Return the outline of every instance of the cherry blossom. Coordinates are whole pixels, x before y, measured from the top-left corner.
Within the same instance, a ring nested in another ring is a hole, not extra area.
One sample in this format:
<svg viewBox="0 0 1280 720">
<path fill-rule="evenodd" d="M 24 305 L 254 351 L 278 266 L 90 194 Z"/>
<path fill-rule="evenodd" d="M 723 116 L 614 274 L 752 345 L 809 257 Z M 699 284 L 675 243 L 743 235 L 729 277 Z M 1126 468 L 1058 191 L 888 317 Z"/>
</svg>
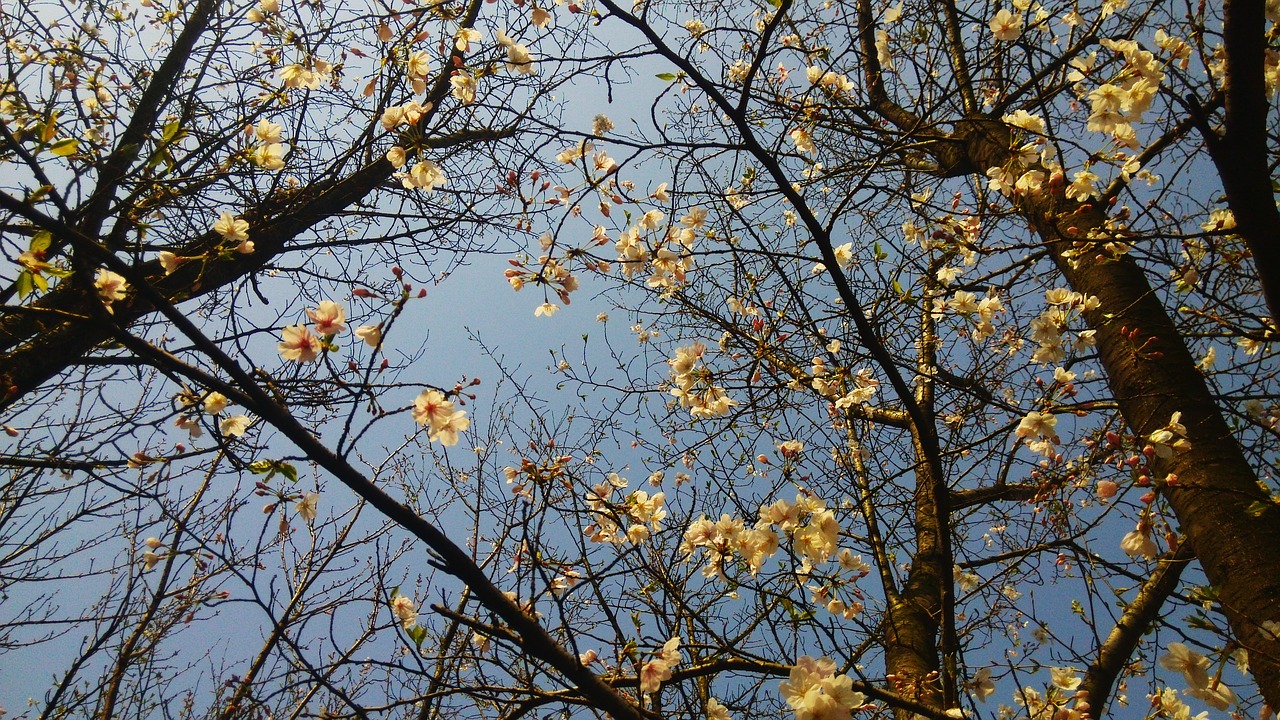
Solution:
<svg viewBox="0 0 1280 720">
<path fill-rule="evenodd" d="M 278 346 L 278 351 L 282 358 L 300 363 L 311 362 L 318 357 L 322 349 L 322 345 L 319 339 L 313 335 L 307 327 L 300 325 L 286 327 L 282 331 L 282 339 Z"/>
<path fill-rule="evenodd" d="M 412 414 L 415 422 L 430 429 L 429 441 L 437 441 L 446 446 L 456 445 L 459 439 L 459 432 L 468 429 L 470 422 L 465 411 L 455 410 L 454 404 L 445 397 L 439 390 L 429 389 L 421 392 L 415 400 Z"/>
<path fill-rule="evenodd" d="M 416 607 L 412 599 L 406 596 L 397 594 L 391 601 L 390 605 L 393 613 L 401 625 L 403 629 L 408 630 L 417 625 L 417 618 Z"/>
<path fill-rule="evenodd" d="M 1007 9 L 1000 9 L 988 24 L 996 41 L 1012 42 L 1018 39 L 1022 33 L 1023 20 L 1021 16 L 1012 13 Z"/>
<path fill-rule="evenodd" d="M 222 420 L 219 426 L 220 433 L 227 437 L 242 437 L 253 422 L 248 416 L 242 415 L 236 415 Z"/>
<path fill-rule="evenodd" d="M 364 325 L 357 328 L 353 333 L 371 347 L 377 349 L 380 345 L 382 341 L 382 332 L 381 325 L 372 326 L 368 325 Z"/>
<path fill-rule="evenodd" d="M 342 333 L 346 330 L 345 319 L 345 312 L 341 306 L 331 300 L 325 300 L 318 303 L 316 310 L 306 309 L 306 313 L 314 324 L 314 330 L 316 334 L 326 337 Z"/>
<path fill-rule="evenodd" d="M 203 411 L 207 414 L 215 415 L 220 413 L 226 408 L 229 403 L 228 397 L 216 391 L 211 391 L 205 397 L 203 403 Z"/>
<path fill-rule="evenodd" d="M 99 298 L 105 306 L 108 312 L 113 312 L 112 305 L 115 301 L 123 300 L 126 296 L 129 286 L 124 277 L 112 271 L 105 269 L 98 269 L 96 275 L 94 285 Z"/>
<path fill-rule="evenodd" d="M 220 214 L 219 219 L 212 225 L 212 230 L 222 236 L 224 240 L 238 244 L 248 239 L 249 223 L 229 212 L 224 211 Z"/>
<path fill-rule="evenodd" d="M 852 691 L 852 679 L 847 675 L 835 675 L 836 664 L 829 658 L 814 659 L 808 656 L 802 656 L 793 667 L 788 680 L 781 683 L 780 689 L 784 699 L 795 712 L 796 720 L 846 720 L 851 717 L 852 710 L 864 704 L 866 698 L 864 694 Z"/>
<path fill-rule="evenodd" d="M 297 502 L 295 506 L 295 510 L 302 519 L 309 523 L 315 520 L 317 516 L 317 507 L 319 495 L 313 492 L 308 492 L 301 497 Z"/>
</svg>

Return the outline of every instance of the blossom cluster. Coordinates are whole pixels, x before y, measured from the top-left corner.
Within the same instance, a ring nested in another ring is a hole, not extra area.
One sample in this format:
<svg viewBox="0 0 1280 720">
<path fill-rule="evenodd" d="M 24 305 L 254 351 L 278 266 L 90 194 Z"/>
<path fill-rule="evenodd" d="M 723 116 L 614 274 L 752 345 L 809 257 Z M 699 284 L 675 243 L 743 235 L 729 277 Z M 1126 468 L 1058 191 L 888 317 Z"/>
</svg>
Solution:
<svg viewBox="0 0 1280 720">
<path fill-rule="evenodd" d="M 1198 699 L 1216 709 L 1226 711 L 1235 701 L 1235 694 L 1217 677 L 1211 677 L 1208 671 L 1212 664 L 1206 656 L 1189 648 L 1183 643 L 1174 642 L 1167 645 L 1168 653 L 1160 658 L 1160 665 L 1166 669 L 1182 673 L 1187 688 L 1183 693 Z"/>
<path fill-rule="evenodd" d="M 513 259 L 508 261 L 511 266 L 503 274 L 514 291 L 518 292 L 530 283 L 551 287 L 563 305 L 569 305 L 571 301 L 570 295 L 580 288 L 579 280 L 562 261 L 547 252 L 538 256 L 536 263 L 528 263 Z M 547 302 L 535 311 L 535 316 L 552 316 L 559 308 Z M 554 242 L 550 234 L 544 234 L 540 240 L 542 247 L 549 250 Z"/>
<path fill-rule="evenodd" d="M 1001 299 L 992 292 L 980 298 L 974 293 L 964 290 L 958 290 L 949 298 L 935 298 L 933 310 L 936 317 L 949 312 L 971 323 L 970 337 L 976 342 L 982 342 L 993 336 L 996 332 L 994 320 L 1006 310 Z"/>
<path fill-rule="evenodd" d="M 280 69 L 279 74 L 285 89 L 303 88 L 311 90 L 317 90 L 323 85 L 331 81 L 333 69 L 332 64 L 318 58 L 308 57 L 306 61 L 287 65 Z"/>
<path fill-rule="evenodd" d="M 702 516 L 687 527 L 680 549 L 686 559 L 702 548 L 707 551 L 707 563 L 703 570 L 703 576 L 725 578 L 724 564 L 736 557 L 744 562 L 752 574 L 758 573 L 766 560 L 778 552 L 780 541 L 779 530 L 791 539 L 793 551 L 802 558 L 805 571 L 813 565 L 825 562 L 837 554 L 840 528 L 833 512 L 826 507 L 825 501 L 806 493 L 799 493 L 793 502 L 782 499 L 760 507 L 758 520 L 753 528 L 746 527 L 742 519 L 725 514 L 714 522 Z M 850 565 L 861 568 L 860 560 L 849 556 Z"/>
<path fill-rule="evenodd" d="M 250 226 L 248 222 L 230 212 L 222 211 L 211 229 L 220 236 L 236 252 L 242 254 L 252 254 L 255 249 L 254 242 L 249 237 Z M 167 274 L 171 274 L 176 267 L 188 258 L 182 258 L 171 253 L 161 252 L 160 260 L 165 269 Z"/>
<path fill-rule="evenodd" d="M 173 423 L 176 427 L 187 432 L 192 440 L 202 437 L 203 429 L 198 416 L 204 414 L 219 419 L 218 430 L 225 437 L 242 437 L 253 423 L 251 418 L 242 414 L 224 416 L 224 412 L 231 403 L 225 395 L 216 391 L 210 391 L 202 397 L 194 392 L 185 389 L 177 395 L 177 404 L 183 409 Z"/>
<path fill-rule="evenodd" d="M 700 342 L 696 342 L 691 345 L 677 348 L 673 357 L 667 361 L 671 369 L 672 387 L 669 393 L 678 399 L 681 407 L 689 409 L 691 416 L 697 419 L 711 418 L 726 415 L 738 405 L 737 401 L 729 397 L 723 388 L 712 384 L 709 371 L 699 364 L 706 350 L 706 346 Z"/>
<path fill-rule="evenodd" d="M 265 170 L 277 171 L 284 168 L 285 146 L 282 142 L 283 127 L 278 124 L 263 118 L 252 131 L 257 144 L 252 155 L 254 164 Z"/>
<path fill-rule="evenodd" d="M 655 657 L 645 662 L 641 667 L 639 675 L 639 689 L 642 694 L 649 694 L 657 691 L 661 682 L 670 679 L 672 669 L 681 662 L 682 656 L 678 649 L 681 639 L 679 635 L 665 642 L 661 651 L 657 653 Z"/>
<path fill-rule="evenodd" d="M 613 491 L 627 487 L 628 481 L 615 473 L 610 473 L 605 481 L 593 487 L 587 495 L 586 503 L 593 522 L 584 529 L 584 534 L 593 542 L 620 545 L 626 543 L 638 544 L 648 539 L 652 533 L 662 530 L 662 521 L 666 519 L 665 493 L 659 492 L 652 495 L 642 490 L 634 491 L 618 501 L 613 500 Z"/>
<path fill-rule="evenodd" d="M 456 445 L 459 440 L 459 432 L 469 429 L 470 421 L 465 411 L 456 410 L 453 402 L 447 400 L 442 392 L 433 388 L 421 392 L 415 400 L 412 413 L 414 421 L 429 428 L 429 440 L 433 442 L 437 441 L 446 446 Z"/>
<path fill-rule="evenodd" d="M 784 699 L 794 712 L 797 720 L 849 720 L 853 710 L 862 706 L 866 700 L 865 694 L 852 690 L 852 679 L 847 674 L 835 675 L 836 663 L 828 657 L 817 659 L 804 655 L 797 660 L 791 671 L 788 679 L 779 685 Z"/>
<path fill-rule="evenodd" d="M 1091 111 L 1087 123 L 1087 130 L 1110 135 L 1118 144 L 1132 148 L 1138 147 L 1137 136 L 1133 124 L 1141 121 L 1145 112 L 1150 109 L 1152 102 L 1165 75 L 1163 68 L 1164 62 L 1184 63 L 1190 58 L 1191 47 L 1178 38 L 1170 37 L 1161 30 L 1156 37 L 1157 46 L 1168 55 L 1167 61 L 1161 61 L 1151 52 L 1142 48 L 1137 41 L 1126 39 L 1104 39 L 1099 42 L 1103 47 L 1123 57 L 1125 61 L 1119 74 L 1087 93 L 1081 83 L 1077 83 L 1076 91 L 1089 101 Z M 1090 58 L 1083 69 L 1087 71 Z"/>
<path fill-rule="evenodd" d="M 1067 338 L 1065 334 L 1071 320 L 1086 312 L 1096 310 L 1100 305 L 1098 298 L 1059 288 L 1046 291 L 1047 308 L 1031 322 L 1031 339 L 1038 344 L 1031 361 L 1042 364 L 1054 364 L 1062 362 L 1067 352 Z M 1075 333 L 1070 345 L 1076 352 L 1093 347 L 1095 330 L 1085 330 Z"/>
</svg>

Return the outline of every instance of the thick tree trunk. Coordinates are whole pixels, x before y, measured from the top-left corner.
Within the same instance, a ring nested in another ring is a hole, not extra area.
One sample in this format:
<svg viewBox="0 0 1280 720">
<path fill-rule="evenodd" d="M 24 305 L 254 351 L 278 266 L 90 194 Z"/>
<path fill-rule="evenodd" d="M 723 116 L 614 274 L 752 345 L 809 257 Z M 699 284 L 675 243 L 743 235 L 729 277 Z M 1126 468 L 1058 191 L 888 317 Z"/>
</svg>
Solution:
<svg viewBox="0 0 1280 720">
<path fill-rule="evenodd" d="M 1280 642 L 1265 636 L 1260 624 L 1270 620 L 1280 621 L 1280 509 L 1272 505 L 1227 425 L 1193 358 L 1138 264 L 1127 258 L 1097 260 L 1088 252 L 1075 263 L 1062 255 L 1073 248 L 1066 229 L 1076 227 L 1075 238 L 1102 224 L 1103 216 L 1097 209 L 1056 217 L 1048 207 L 1027 207 L 1033 224 L 1052 251 L 1056 263 L 1073 290 L 1098 297 L 1102 305 L 1087 318 L 1096 332 L 1097 347 L 1110 386 L 1129 428 L 1145 437 L 1169 423 L 1173 414 L 1179 411 L 1191 448 L 1155 465 L 1157 472 L 1175 474 L 1178 481 L 1161 487 L 1219 599 L 1237 640 L 1250 651 L 1250 665 L 1262 692 L 1272 707 L 1280 706 Z M 1250 507 L 1259 502 L 1270 508 L 1258 515 Z M 1137 331 L 1136 341 L 1122 333 Z"/>
<path fill-rule="evenodd" d="M 1017 206 L 1050 251 L 1054 261 L 1073 290 L 1100 299 L 1100 307 L 1086 315 L 1110 387 L 1127 425 L 1143 438 L 1166 426 L 1178 411 L 1191 448 L 1153 464 L 1158 489 L 1168 501 L 1217 595 L 1237 641 L 1249 651 L 1251 671 L 1270 706 L 1280 708 L 1280 642 L 1260 628 L 1263 622 L 1280 620 L 1280 507 L 1275 507 L 1231 432 L 1184 341 L 1138 264 L 1127 255 L 1115 259 L 1086 240 L 1091 232 L 1103 227 L 1107 212 L 1097 204 L 1082 204 L 1069 200 L 1060 188 L 1016 200 Z M 969 123 L 963 137 L 975 168 L 1010 166 L 1013 161 L 1008 128 L 995 119 Z M 1169 473 L 1176 477 L 1176 483 L 1161 484 Z"/>
</svg>

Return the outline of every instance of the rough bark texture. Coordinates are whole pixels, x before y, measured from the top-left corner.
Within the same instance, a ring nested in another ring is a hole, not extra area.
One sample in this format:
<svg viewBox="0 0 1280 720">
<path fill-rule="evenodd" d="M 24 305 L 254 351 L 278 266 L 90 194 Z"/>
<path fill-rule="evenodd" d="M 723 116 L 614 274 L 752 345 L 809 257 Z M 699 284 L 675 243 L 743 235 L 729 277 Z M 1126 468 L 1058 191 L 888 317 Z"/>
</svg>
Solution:
<svg viewBox="0 0 1280 720">
<path fill-rule="evenodd" d="M 1202 130 L 1211 156 L 1219 171 L 1229 206 L 1236 218 L 1236 230 L 1252 253 L 1260 282 L 1273 319 L 1280 318 L 1280 213 L 1277 209 L 1269 160 L 1267 126 L 1271 104 L 1267 97 L 1264 74 L 1266 45 L 1264 30 L 1266 24 L 1263 0 L 1231 0 L 1225 4 L 1223 42 L 1226 55 L 1225 113 L 1221 138 L 1203 120 Z"/>
<path fill-rule="evenodd" d="M 252 255 L 219 254 L 220 236 L 212 231 L 196 238 L 176 253 L 182 256 L 208 258 L 183 264 L 168 277 L 157 260 L 136 265 L 130 283 L 136 286 L 144 280 L 173 304 L 221 288 L 260 269 L 285 249 L 303 231 L 364 197 L 394 172 L 389 162 L 382 159 L 329 186 L 311 189 L 305 195 L 278 201 L 247 218 L 254 226 L 255 251 Z M 112 337 L 115 330 L 98 320 L 95 306 L 101 304 L 91 290 L 80 283 L 63 283 L 23 312 L 6 315 L 0 323 L 0 411 L 4 411 L 28 393 L 75 364 L 91 350 Z M 1 193 L 0 204 L 52 233 L 55 239 L 65 245 L 87 247 L 93 242 L 73 227 L 47 217 Z M 114 315 L 122 325 L 128 325 L 156 311 L 156 307 L 136 292 L 113 304 Z"/>
<path fill-rule="evenodd" d="M 1178 481 L 1160 487 L 1217 595 L 1237 641 L 1249 651 L 1251 669 L 1262 693 L 1272 707 L 1280 707 L 1280 642 L 1263 632 L 1260 624 L 1280 617 L 1280 509 L 1273 505 L 1231 432 L 1184 341 L 1138 264 L 1126 255 L 1115 259 L 1088 241 L 1092 231 L 1102 240 L 1106 211 L 1097 204 L 1082 204 L 1069 200 L 1059 188 L 1016 200 L 1018 208 L 1045 244 L 1068 284 L 1077 292 L 1099 297 L 1100 307 L 1085 317 L 1096 333 L 1097 348 L 1110 387 L 1128 427 L 1144 438 L 1165 426 L 1178 411 L 1191 448 L 1153 466 L 1159 481 L 1171 472 Z M 1012 159 L 1009 130 L 996 120 L 975 123 L 967 137 L 969 152 L 976 167 L 1010 166 Z M 1259 514 L 1250 509 L 1256 502 L 1269 509 Z M 1067 254 L 1085 249 L 1073 259 Z"/>
<path fill-rule="evenodd" d="M 1177 551 L 1161 559 L 1149 578 L 1141 587 L 1101 646 L 1094 660 L 1086 670 L 1079 692 L 1083 694 L 1093 717 L 1107 717 L 1107 706 L 1117 679 L 1124 668 L 1128 665 L 1146 630 L 1158 616 L 1165 601 L 1178 585 L 1182 572 L 1195 556 L 1188 545 L 1181 545 Z"/>
<path fill-rule="evenodd" d="M 1061 255 L 1073 247 L 1065 232 L 1071 226 L 1081 233 L 1101 225 L 1102 213 L 1095 209 L 1056 219 L 1048 208 L 1027 208 L 1031 221 L 1051 249 L 1061 272 L 1075 291 L 1099 297 L 1101 305 L 1088 319 L 1097 332 L 1097 348 L 1111 388 L 1129 427 L 1144 437 L 1168 424 L 1174 412 L 1181 412 L 1191 447 L 1157 466 L 1157 472 L 1176 474 L 1178 482 L 1162 488 L 1222 605 L 1238 641 L 1250 651 L 1252 671 L 1268 703 L 1280 707 L 1280 643 L 1264 637 L 1259 624 L 1280 618 L 1280 509 L 1273 507 L 1257 516 L 1249 508 L 1257 502 L 1270 504 L 1268 495 L 1259 487 L 1257 476 L 1232 435 L 1188 349 L 1137 264 L 1128 258 L 1100 261 L 1088 256 L 1073 264 Z M 1121 330 L 1139 330 L 1139 341 L 1131 341 Z"/>
</svg>

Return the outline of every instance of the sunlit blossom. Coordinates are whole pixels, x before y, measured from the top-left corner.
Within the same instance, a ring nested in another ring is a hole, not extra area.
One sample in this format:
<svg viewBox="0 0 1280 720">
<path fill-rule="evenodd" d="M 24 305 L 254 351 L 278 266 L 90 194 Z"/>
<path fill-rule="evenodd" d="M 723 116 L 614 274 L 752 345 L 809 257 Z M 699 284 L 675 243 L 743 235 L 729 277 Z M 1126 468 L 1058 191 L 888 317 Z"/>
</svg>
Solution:
<svg viewBox="0 0 1280 720">
<path fill-rule="evenodd" d="M 287 327 L 282 330 L 282 340 L 278 344 L 278 352 L 283 359 L 303 363 L 310 362 L 318 358 L 322 348 L 320 340 L 305 326 L 297 325 Z"/>
<path fill-rule="evenodd" d="M 339 304 L 329 300 L 320 301 L 316 309 L 306 309 L 306 313 L 313 323 L 315 333 L 322 336 L 331 336 L 344 332 L 346 328 L 345 321 L 345 312 Z"/>
<path fill-rule="evenodd" d="M 417 625 L 417 619 L 416 607 L 411 598 L 403 595 L 397 595 L 392 600 L 390 604 L 393 613 L 404 629 L 409 630 Z"/>
<path fill-rule="evenodd" d="M 312 492 L 308 492 L 299 499 L 295 505 L 295 509 L 299 516 L 305 521 L 309 523 L 315 520 L 317 513 L 319 494 Z"/>
<path fill-rule="evenodd" d="M 94 285 L 99 298 L 109 312 L 113 312 L 112 305 L 116 302 L 122 300 L 126 297 L 129 285 L 124 277 L 110 270 L 104 269 L 97 269 Z"/>
</svg>

